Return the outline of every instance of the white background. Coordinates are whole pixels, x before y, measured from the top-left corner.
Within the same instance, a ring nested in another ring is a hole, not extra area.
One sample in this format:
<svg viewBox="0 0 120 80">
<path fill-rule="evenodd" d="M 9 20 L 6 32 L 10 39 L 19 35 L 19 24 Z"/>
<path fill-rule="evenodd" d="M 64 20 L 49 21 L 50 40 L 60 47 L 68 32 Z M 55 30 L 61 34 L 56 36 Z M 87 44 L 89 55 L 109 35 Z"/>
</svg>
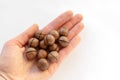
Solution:
<svg viewBox="0 0 120 80">
<path fill-rule="evenodd" d="M 40 27 L 41 28 L 47 24 L 57 16 L 61 13 L 67 10 L 73 10 L 74 13 L 80 13 L 84 16 L 84 20 L 83 21 L 85 25 L 85 28 L 80 35 L 82 40 L 81 39 L 81 43 L 77 46 L 75 50 L 71 52 L 71 54 L 67 57 L 53 77 L 49 80 L 120 80 L 120 7 L 120 1 L 118 0 L 0 0 L 0 50 L 1 50 L 4 43 L 8 40 L 17 35 L 26 29 L 31 25 L 34 23 L 39 23 Z"/>
</svg>

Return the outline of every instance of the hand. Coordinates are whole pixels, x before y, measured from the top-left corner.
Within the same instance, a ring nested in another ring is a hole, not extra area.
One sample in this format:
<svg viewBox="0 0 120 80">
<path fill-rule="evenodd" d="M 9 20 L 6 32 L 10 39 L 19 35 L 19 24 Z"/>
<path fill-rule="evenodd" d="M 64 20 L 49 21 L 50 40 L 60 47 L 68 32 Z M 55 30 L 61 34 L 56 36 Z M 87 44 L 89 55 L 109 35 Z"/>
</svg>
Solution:
<svg viewBox="0 0 120 80">
<path fill-rule="evenodd" d="M 46 26 L 45 27 L 43 30 L 48 33 L 50 31 L 53 29 L 58 29 L 62 27 L 67 27 L 69 29 L 69 33 L 68 38 L 70 41 L 70 42 L 69 46 L 61 50 L 60 51 L 60 60 L 56 63 L 51 64 L 48 70 L 44 71 L 40 71 L 35 64 L 35 61 L 29 61 L 27 60 L 25 55 L 24 54 L 25 49 L 25 45 L 29 39 L 30 38 L 31 38 L 38 29 L 38 25 L 35 24 L 28 29 L 27 30 L 16 37 L 10 40 L 5 44 L 1 53 L 0 60 L 0 76 L 2 76 L 4 78 L 8 78 L 8 80 L 48 80 L 54 73 L 57 69 L 61 63 L 69 54 L 76 46 L 79 42 L 80 41 L 80 37 L 78 35 L 83 28 L 83 24 L 81 23 L 82 17 L 80 14 L 73 16 L 73 13 L 71 11 L 67 11 L 59 16 L 54 20 Z"/>
</svg>

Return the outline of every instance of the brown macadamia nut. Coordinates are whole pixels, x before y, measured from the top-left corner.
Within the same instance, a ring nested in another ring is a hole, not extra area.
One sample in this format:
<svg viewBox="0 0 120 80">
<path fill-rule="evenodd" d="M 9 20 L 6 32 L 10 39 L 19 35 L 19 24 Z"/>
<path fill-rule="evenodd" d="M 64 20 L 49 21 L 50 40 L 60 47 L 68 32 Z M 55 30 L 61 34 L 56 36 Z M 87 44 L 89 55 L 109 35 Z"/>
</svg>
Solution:
<svg viewBox="0 0 120 80">
<path fill-rule="evenodd" d="M 28 48 L 26 51 L 26 56 L 28 60 L 31 60 L 35 58 L 37 54 L 37 50 L 34 48 Z"/>
<path fill-rule="evenodd" d="M 47 57 L 47 51 L 43 49 L 40 49 L 38 52 L 38 57 L 37 55 L 38 59 L 45 58 Z"/>
<path fill-rule="evenodd" d="M 37 63 L 38 68 L 43 71 L 47 70 L 49 68 L 49 64 L 47 60 L 45 59 L 39 59 Z"/>
<path fill-rule="evenodd" d="M 62 35 L 59 39 L 59 42 L 60 46 L 65 47 L 69 45 L 69 41 L 67 37 L 63 36 Z"/>
<path fill-rule="evenodd" d="M 53 35 L 49 34 L 45 36 L 44 40 L 46 45 L 51 45 L 55 43 L 55 39 Z"/>
<path fill-rule="evenodd" d="M 46 35 L 45 32 L 44 32 L 41 30 L 40 30 L 35 33 L 35 37 L 39 39 L 39 40 L 43 40 L 45 35 Z"/>
<path fill-rule="evenodd" d="M 53 51 L 49 53 L 47 59 L 51 62 L 53 63 L 58 61 L 59 57 L 59 55 L 57 51 Z"/>
<path fill-rule="evenodd" d="M 68 29 L 64 27 L 63 27 L 59 30 L 59 34 L 62 36 L 68 36 Z"/>
<path fill-rule="evenodd" d="M 44 41 L 43 39 L 41 42 L 40 40 L 40 45 L 39 43 L 40 48 L 45 49 L 47 48 L 47 46 Z"/>
<path fill-rule="evenodd" d="M 34 47 L 34 48 L 38 46 L 39 44 L 39 40 L 36 38 L 31 38 L 28 43 L 28 44 L 30 47 Z"/>
<path fill-rule="evenodd" d="M 58 51 L 59 49 L 58 45 L 56 44 L 52 44 L 54 45 L 50 45 L 48 48 L 49 51 Z"/>
<path fill-rule="evenodd" d="M 49 34 L 53 35 L 55 38 L 56 39 L 60 38 L 59 37 L 59 35 L 58 31 L 54 30 L 52 30 L 52 32 L 51 30 Z"/>
<path fill-rule="evenodd" d="M 59 53 L 58 52 L 63 48 L 68 46 L 69 45 L 69 41 L 67 37 L 68 35 L 68 29 L 64 27 L 61 27 L 63 28 L 59 28 L 61 29 L 57 31 L 58 30 L 51 30 L 47 35 L 46 32 L 42 31 L 43 30 L 38 30 L 34 35 L 34 37 L 29 39 L 28 44 L 28 48 L 26 50 L 26 56 L 28 60 L 33 60 L 33 59 L 37 60 L 37 67 L 42 71 L 44 71 L 48 69 L 50 64 L 55 62 L 59 62 L 58 61 L 60 57 Z"/>
</svg>

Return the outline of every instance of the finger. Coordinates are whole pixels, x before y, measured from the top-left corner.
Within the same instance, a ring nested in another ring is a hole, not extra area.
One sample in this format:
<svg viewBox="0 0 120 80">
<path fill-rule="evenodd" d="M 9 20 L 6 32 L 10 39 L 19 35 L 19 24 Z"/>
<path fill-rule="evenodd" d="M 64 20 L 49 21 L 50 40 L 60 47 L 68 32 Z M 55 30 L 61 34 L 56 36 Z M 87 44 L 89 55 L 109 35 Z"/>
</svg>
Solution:
<svg viewBox="0 0 120 80">
<path fill-rule="evenodd" d="M 78 14 L 76 14 L 70 21 L 63 25 L 63 27 L 67 28 L 69 31 L 73 26 L 74 28 L 74 24 L 75 25 L 83 19 L 82 15 Z"/>
<path fill-rule="evenodd" d="M 79 23 L 77 24 L 69 31 L 68 35 L 68 39 L 71 40 L 77 35 L 81 32 L 84 27 L 83 23 Z"/>
<path fill-rule="evenodd" d="M 59 16 L 50 23 L 44 28 L 43 27 L 43 31 L 48 32 L 54 29 L 57 29 L 67 22 L 71 19 L 73 15 L 72 11 L 69 11 L 65 12 Z"/>
<path fill-rule="evenodd" d="M 77 45 L 80 41 L 80 37 L 78 36 L 76 36 L 76 37 L 72 39 L 69 45 L 70 46 L 68 46 L 65 48 L 61 50 L 60 49 L 59 55 L 60 53 L 60 58 L 58 62 L 56 63 L 51 64 L 48 70 L 50 74 L 53 74 L 57 69 L 61 63 L 70 53 Z"/>
<path fill-rule="evenodd" d="M 33 25 L 25 31 L 16 37 L 12 40 L 14 43 L 20 47 L 24 46 L 27 42 L 29 39 L 30 38 L 33 36 L 38 29 L 38 26 L 39 25 L 35 24 Z"/>
<path fill-rule="evenodd" d="M 58 63 L 59 63 L 70 54 L 71 51 L 78 45 L 80 41 L 80 37 L 78 35 L 74 37 L 71 41 L 69 45 L 70 46 L 68 46 L 65 48 L 61 50 L 60 50 L 59 54 L 60 52 L 60 59 Z"/>
</svg>

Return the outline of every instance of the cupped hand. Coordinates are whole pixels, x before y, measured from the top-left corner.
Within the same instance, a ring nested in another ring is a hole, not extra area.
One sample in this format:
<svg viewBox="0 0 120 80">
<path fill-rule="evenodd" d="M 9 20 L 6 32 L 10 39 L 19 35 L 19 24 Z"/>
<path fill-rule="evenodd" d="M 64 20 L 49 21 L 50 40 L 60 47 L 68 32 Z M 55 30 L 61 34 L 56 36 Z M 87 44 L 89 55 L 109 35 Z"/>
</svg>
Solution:
<svg viewBox="0 0 120 80">
<path fill-rule="evenodd" d="M 44 71 L 40 71 L 35 64 L 35 61 L 28 61 L 24 53 L 25 49 L 25 46 L 27 42 L 35 33 L 38 29 L 38 25 L 36 24 L 35 24 L 30 27 L 25 31 L 16 37 L 12 39 L 5 43 L 5 44 L 1 53 L 0 58 L 0 76 L 9 80 L 46 80 L 50 79 L 50 78 L 54 73 L 57 69 L 66 56 L 70 55 L 69 54 L 76 46 L 80 41 L 80 37 L 78 35 L 83 28 L 83 23 L 81 23 L 82 17 L 80 14 L 76 14 L 74 17 L 72 11 L 69 11 L 65 12 L 59 16 L 54 20 L 46 26 L 43 29 L 43 31 L 47 32 L 47 33 L 53 29 L 59 30 L 58 29 L 62 28 L 60 27 L 65 27 L 69 29 L 69 33 L 68 38 L 70 41 L 70 45 L 65 48 L 61 50 L 60 49 L 59 55 L 60 53 L 60 58 L 58 62 L 56 63 L 51 64 L 48 70 Z"/>
</svg>

